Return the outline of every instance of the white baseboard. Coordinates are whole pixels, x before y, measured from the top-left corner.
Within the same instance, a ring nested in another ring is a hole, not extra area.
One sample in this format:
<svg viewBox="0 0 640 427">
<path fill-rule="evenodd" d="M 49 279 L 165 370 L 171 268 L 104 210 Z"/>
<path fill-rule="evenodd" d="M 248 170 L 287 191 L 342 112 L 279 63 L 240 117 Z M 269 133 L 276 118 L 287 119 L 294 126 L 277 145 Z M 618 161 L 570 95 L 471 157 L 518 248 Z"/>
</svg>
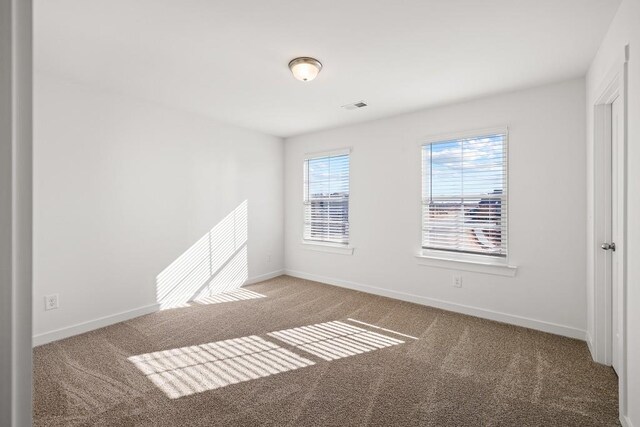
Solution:
<svg viewBox="0 0 640 427">
<path fill-rule="evenodd" d="M 284 269 L 279 269 L 281 270 L 276 270 L 271 272 L 256 276 L 247 279 L 247 280 L 244 285 L 248 285 L 260 282 L 274 278 L 284 274 Z"/>
<path fill-rule="evenodd" d="M 585 339 L 589 350 L 593 360 L 595 361 L 596 359 L 596 355 L 592 337 L 591 336 L 588 331 L 585 331 Z"/>
<path fill-rule="evenodd" d="M 585 340 L 586 336 L 586 331 L 571 327 L 524 317 L 480 308 L 396 291 L 371 286 L 344 280 L 326 277 L 294 270 L 285 269 L 284 273 L 291 276 L 360 291 L 367 293 L 378 295 L 446 310 L 523 327 L 577 339 Z"/>
<path fill-rule="evenodd" d="M 33 336 L 32 343 L 33 347 L 49 343 L 97 329 L 147 314 L 155 312 L 159 310 L 159 304 L 156 303 L 142 307 L 84 322 L 79 323 L 74 325 L 43 333 Z"/>
<path fill-rule="evenodd" d="M 620 415 L 620 421 L 623 427 L 634 427 L 632 422 L 631 421 L 628 416 Z"/>
<path fill-rule="evenodd" d="M 150 305 L 84 322 L 33 336 L 32 343 L 33 347 L 49 343 L 111 325 L 137 317 L 155 312 L 159 310 L 159 304 L 155 303 Z M 245 285 L 261 282 L 284 274 L 284 270 L 281 269 L 247 279 Z"/>
</svg>

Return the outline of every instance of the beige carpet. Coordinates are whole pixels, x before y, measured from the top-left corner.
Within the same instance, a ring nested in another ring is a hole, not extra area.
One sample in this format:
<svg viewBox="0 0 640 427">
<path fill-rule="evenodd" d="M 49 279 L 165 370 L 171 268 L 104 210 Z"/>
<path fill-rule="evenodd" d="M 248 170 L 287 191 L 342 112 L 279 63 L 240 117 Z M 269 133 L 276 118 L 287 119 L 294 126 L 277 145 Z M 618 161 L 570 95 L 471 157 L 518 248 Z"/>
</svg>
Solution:
<svg viewBox="0 0 640 427">
<path fill-rule="evenodd" d="M 612 369 L 592 362 L 584 342 L 284 276 L 247 287 L 253 298 L 217 298 L 213 303 L 162 311 L 34 349 L 34 422 L 36 426 L 362 426 L 600 426 L 617 425 L 617 379 Z"/>
</svg>

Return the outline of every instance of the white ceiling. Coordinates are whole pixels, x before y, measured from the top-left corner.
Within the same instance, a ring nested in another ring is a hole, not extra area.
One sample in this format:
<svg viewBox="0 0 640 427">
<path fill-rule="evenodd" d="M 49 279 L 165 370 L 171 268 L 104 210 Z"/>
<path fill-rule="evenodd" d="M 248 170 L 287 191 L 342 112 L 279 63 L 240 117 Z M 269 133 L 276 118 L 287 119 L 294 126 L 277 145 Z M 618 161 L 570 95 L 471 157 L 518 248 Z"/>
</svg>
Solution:
<svg viewBox="0 0 640 427">
<path fill-rule="evenodd" d="M 584 75 L 621 0 L 185 0 L 35 0 L 35 61 L 36 69 L 174 107 L 203 114 L 225 122 L 285 137 L 340 125 L 379 118 L 492 93 L 501 92 Z M 294 80 L 286 66 L 296 56 L 314 56 L 325 65 L 316 81 L 305 83 Z M 348 112 L 339 106 L 364 99 L 370 106 Z"/>
</svg>

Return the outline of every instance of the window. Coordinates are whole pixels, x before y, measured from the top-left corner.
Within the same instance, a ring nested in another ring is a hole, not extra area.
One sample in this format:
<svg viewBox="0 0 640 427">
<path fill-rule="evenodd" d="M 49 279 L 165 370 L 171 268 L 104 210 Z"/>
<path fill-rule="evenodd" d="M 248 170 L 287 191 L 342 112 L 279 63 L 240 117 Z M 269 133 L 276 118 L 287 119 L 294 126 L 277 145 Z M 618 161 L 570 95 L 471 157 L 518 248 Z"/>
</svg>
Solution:
<svg viewBox="0 0 640 427">
<path fill-rule="evenodd" d="M 349 241 L 349 180 L 350 158 L 348 150 L 311 155 L 304 160 L 304 231 L 303 240 L 311 242 L 322 242 L 343 245 L 347 245 Z"/>
<path fill-rule="evenodd" d="M 507 132 L 499 132 L 477 136 L 446 140 L 422 145 L 422 249 L 482 255 L 506 258 L 507 254 Z"/>
</svg>

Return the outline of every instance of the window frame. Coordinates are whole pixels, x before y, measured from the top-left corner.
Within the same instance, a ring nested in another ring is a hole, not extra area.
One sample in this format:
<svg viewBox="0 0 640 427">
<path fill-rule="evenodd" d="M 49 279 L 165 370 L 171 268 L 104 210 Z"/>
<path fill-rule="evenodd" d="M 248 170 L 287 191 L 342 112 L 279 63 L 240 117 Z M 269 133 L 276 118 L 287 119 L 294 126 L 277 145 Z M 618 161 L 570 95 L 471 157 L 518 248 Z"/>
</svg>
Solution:
<svg viewBox="0 0 640 427">
<path fill-rule="evenodd" d="M 510 138 L 508 125 L 495 127 L 434 135 L 418 140 L 419 158 L 419 223 L 420 227 L 419 240 L 419 250 L 416 256 L 419 264 L 423 265 L 446 268 L 482 272 L 501 275 L 511 276 L 515 275 L 517 267 L 510 264 L 512 250 L 510 229 L 511 225 L 510 192 L 509 178 L 510 172 Z M 504 167 L 505 173 L 504 179 L 506 191 L 505 195 L 507 224 L 505 228 L 508 242 L 507 253 L 503 256 L 498 256 L 486 254 L 459 252 L 458 251 L 423 247 L 423 231 L 424 227 L 423 204 L 423 146 L 431 144 L 462 139 L 478 138 L 497 134 L 504 134 L 504 149 L 506 163 Z"/>
<path fill-rule="evenodd" d="M 303 248 L 320 252 L 334 253 L 348 255 L 353 255 L 353 248 L 351 245 L 352 236 L 351 229 L 351 162 L 352 147 L 343 148 L 321 151 L 305 153 L 303 159 L 303 171 L 302 226 L 302 236 L 301 241 Z M 305 190 L 305 179 L 304 172 L 305 164 L 308 160 L 317 158 L 341 156 L 342 155 L 349 155 L 349 177 L 348 181 L 349 193 L 347 200 L 347 209 L 348 217 L 347 222 L 349 231 L 348 235 L 347 242 L 343 243 L 320 240 L 305 239 Z"/>
</svg>

